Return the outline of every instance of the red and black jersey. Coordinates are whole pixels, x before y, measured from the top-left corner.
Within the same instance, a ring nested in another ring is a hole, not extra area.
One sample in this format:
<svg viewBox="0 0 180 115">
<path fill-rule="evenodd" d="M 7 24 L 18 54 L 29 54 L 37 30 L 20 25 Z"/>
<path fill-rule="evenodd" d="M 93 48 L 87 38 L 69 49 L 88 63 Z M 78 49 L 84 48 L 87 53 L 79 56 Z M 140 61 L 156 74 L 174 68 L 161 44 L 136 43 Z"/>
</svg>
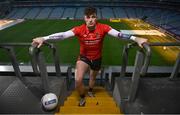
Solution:
<svg viewBox="0 0 180 115">
<path fill-rule="evenodd" d="M 101 58 L 102 52 L 103 43 L 104 37 L 111 29 L 111 27 L 110 26 L 105 24 L 97 23 L 96 26 L 95 30 L 90 31 L 87 27 L 86 24 L 81 25 L 73 28 L 72 30 L 74 33 L 76 37 L 77 35 L 80 45 L 80 55 L 86 56 L 88 59 L 93 60 L 100 58 Z"/>
</svg>

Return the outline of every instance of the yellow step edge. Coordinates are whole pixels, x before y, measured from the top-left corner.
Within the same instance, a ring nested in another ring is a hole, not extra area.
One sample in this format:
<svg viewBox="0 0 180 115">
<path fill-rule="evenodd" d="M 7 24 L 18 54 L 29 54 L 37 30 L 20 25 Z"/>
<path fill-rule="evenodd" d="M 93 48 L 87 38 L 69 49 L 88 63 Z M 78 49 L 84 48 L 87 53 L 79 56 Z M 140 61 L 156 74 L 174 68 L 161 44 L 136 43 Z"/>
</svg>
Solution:
<svg viewBox="0 0 180 115">
<path fill-rule="evenodd" d="M 105 92 L 94 92 L 95 95 L 111 95 L 109 93 Z M 73 92 L 69 95 L 79 95 L 79 93 L 75 92 Z M 87 92 L 84 93 L 87 95 Z"/>
<path fill-rule="evenodd" d="M 107 95 L 95 95 L 95 97 L 107 97 L 111 98 L 113 96 Z M 68 97 L 79 97 L 79 95 L 71 95 Z M 90 97 L 87 95 L 85 95 L 85 97 Z"/>
<path fill-rule="evenodd" d="M 119 108 L 116 108 L 112 107 L 114 108 L 110 107 L 61 107 L 60 112 L 58 113 L 65 114 L 63 113 L 68 114 L 119 114 L 121 113 Z"/>
<path fill-rule="evenodd" d="M 92 91 L 95 93 L 104 93 L 108 94 L 107 91 Z M 73 91 L 72 94 L 74 93 L 77 94 L 79 93 L 77 91 Z M 86 94 L 88 91 L 85 91 Z"/>
<path fill-rule="evenodd" d="M 105 96 L 108 97 L 112 97 L 109 93 L 105 92 L 96 92 L 94 93 L 95 97 L 101 97 Z M 79 96 L 79 95 L 76 91 L 75 93 L 72 93 L 68 96 Z M 88 98 L 88 94 L 86 93 L 85 94 Z"/>
<path fill-rule="evenodd" d="M 96 86 L 92 89 L 95 90 L 105 90 L 105 88 L 101 86 Z M 90 88 L 89 87 L 85 87 L 86 90 Z"/>
<path fill-rule="evenodd" d="M 93 90 L 93 92 L 96 92 L 94 93 L 99 92 L 108 92 L 105 90 Z M 73 91 L 71 92 L 73 93 L 77 93 L 77 91 L 75 90 Z M 85 90 L 85 92 L 88 92 L 88 90 Z"/>
<path fill-rule="evenodd" d="M 117 106 L 115 102 L 109 101 L 111 102 L 107 101 L 100 101 L 102 102 L 96 101 L 87 101 L 85 105 L 86 106 L 111 106 L 112 108 L 112 106 L 116 107 Z M 79 102 L 80 101 L 70 101 L 72 102 L 68 101 L 65 101 L 64 106 L 78 106 Z"/>
<path fill-rule="evenodd" d="M 107 90 L 105 88 L 101 87 L 94 87 L 93 90 L 94 92 L 105 91 L 106 93 Z M 88 90 L 87 86 L 85 89 L 86 93 Z M 74 91 L 75 91 L 75 90 L 74 89 Z"/>
<path fill-rule="evenodd" d="M 103 104 L 104 103 L 112 103 L 116 104 L 116 102 L 115 101 L 103 100 L 86 100 L 86 102 L 90 103 L 88 102 L 94 103 L 98 102 Z M 78 100 L 74 100 L 68 101 L 68 100 L 63 103 L 76 103 L 80 101 Z"/>
<path fill-rule="evenodd" d="M 92 101 L 94 100 L 95 101 L 114 101 L 114 99 L 110 97 L 85 97 L 86 101 L 89 101 L 87 100 Z M 75 100 L 79 101 L 79 97 L 69 97 L 68 96 L 67 101 L 71 101 Z"/>
</svg>

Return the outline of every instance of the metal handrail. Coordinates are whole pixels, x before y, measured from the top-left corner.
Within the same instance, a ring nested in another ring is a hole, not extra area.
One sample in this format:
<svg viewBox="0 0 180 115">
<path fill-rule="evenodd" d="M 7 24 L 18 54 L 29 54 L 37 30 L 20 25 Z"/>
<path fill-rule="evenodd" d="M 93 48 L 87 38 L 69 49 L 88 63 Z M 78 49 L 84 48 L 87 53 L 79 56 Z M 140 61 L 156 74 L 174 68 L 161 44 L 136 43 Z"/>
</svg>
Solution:
<svg viewBox="0 0 180 115">
<path fill-rule="evenodd" d="M 27 47 L 31 46 L 31 43 L 0 43 L 0 46 L 29 46 Z"/>
<path fill-rule="evenodd" d="M 15 72 L 15 74 L 18 78 L 22 80 L 23 79 L 22 75 L 20 71 L 19 65 L 17 61 L 16 56 L 14 52 L 14 49 L 12 47 L 8 46 L 1 46 L 0 44 L 0 48 L 2 48 L 6 50 L 7 51 L 11 61 L 13 68 Z"/>
<path fill-rule="evenodd" d="M 12 63 L 15 73 L 15 74 L 19 79 L 23 80 L 22 74 L 21 74 L 18 62 L 17 61 L 16 56 L 14 52 L 14 48 L 12 47 L 17 46 L 27 46 L 28 47 L 32 44 L 30 43 L 0 43 L 0 48 L 2 48 L 6 50 L 6 52 L 7 50 L 10 57 Z"/>
<path fill-rule="evenodd" d="M 52 48 L 54 61 L 55 66 L 56 74 L 57 77 L 61 77 L 61 72 L 60 65 L 59 56 L 57 52 L 57 48 L 55 47 L 56 46 L 47 42 L 44 42 L 43 45 L 45 45 L 49 47 L 51 50 Z M 41 51 L 39 47 L 38 49 L 37 46 L 35 46 L 31 45 L 29 48 L 29 53 L 33 56 L 34 55 L 38 55 L 35 53 L 39 53 Z M 32 66 L 35 73 L 38 73 L 37 63 L 34 61 L 37 59 L 33 59 L 36 57 L 32 58 Z"/>
<path fill-rule="evenodd" d="M 160 42 L 146 43 L 146 44 L 150 46 L 180 46 L 180 42 L 178 41 L 176 42 Z"/>
<path fill-rule="evenodd" d="M 146 53 L 145 60 L 143 66 L 141 70 L 141 75 L 144 76 L 147 72 L 148 69 L 151 56 L 151 50 L 150 46 L 180 46 L 180 42 L 166 42 L 162 43 L 158 42 L 153 42 L 155 43 L 145 43 L 144 42 L 143 47 L 146 51 Z"/>
<path fill-rule="evenodd" d="M 16 58 L 15 52 L 13 47 L 16 46 L 14 47 L 18 46 L 22 46 L 20 47 L 24 46 L 28 47 L 32 44 L 30 43 L 0 43 L 0 48 L 1 48 L 5 49 L 8 53 L 12 63 L 13 69 L 14 67 L 15 74 L 26 86 L 27 84 L 26 80 L 22 77 L 22 76 L 19 66 L 19 64 Z"/>
<path fill-rule="evenodd" d="M 2 48 L 8 51 L 9 54 L 13 65 L 13 67 L 15 71 L 16 76 L 19 76 L 17 77 L 22 78 L 22 77 L 19 67 L 19 63 L 18 65 L 17 60 L 13 50 L 13 47 L 30 47 L 29 50 L 30 55 L 34 55 L 34 52 L 37 52 L 34 50 L 41 50 L 38 48 L 35 47 L 37 46 L 32 46 L 32 44 L 30 43 L 23 42 L 21 43 L 0 43 L 0 48 Z M 51 50 L 52 48 L 53 53 L 54 63 L 55 63 L 56 75 L 59 77 L 61 77 L 61 72 L 59 63 L 59 59 L 58 55 L 59 56 L 57 52 L 57 48 L 52 44 L 45 42 L 44 41 L 43 45 L 48 46 Z M 37 66 L 37 62 L 36 64 L 35 61 L 37 59 L 32 59 L 32 66 L 34 73 L 36 73 L 38 76 L 39 74 Z"/>
<path fill-rule="evenodd" d="M 172 43 L 145 43 L 142 45 L 144 50 L 146 51 L 144 52 L 142 52 L 142 50 L 137 51 L 135 63 L 135 69 L 133 73 L 129 91 L 130 91 L 128 95 L 129 102 L 134 102 L 136 98 L 136 94 L 138 89 L 140 78 L 140 76 L 142 76 L 146 74 L 148 69 L 151 56 L 151 46 L 180 46 L 180 42 L 178 43 L 174 43 L 170 42 Z M 179 53 L 172 73 L 170 77 L 171 79 L 175 78 L 179 71 L 180 67 L 180 53 Z"/>
<path fill-rule="evenodd" d="M 133 43 L 129 43 L 124 46 L 122 56 L 122 61 L 121 70 L 120 77 L 124 77 L 126 72 L 126 68 L 128 63 L 128 59 L 129 49 L 133 48 L 134 47 L 138 46 L 136 42 L 131 42 Z"/>
<path fill-rule="evenodd" d="M 159 42 L 156 42 L 152 43 L 145 43 L 142 45 L 144 50 L 146 51 L 144 51 L 145 55 L 145 60 L 141 70 L 141 75 L 144 76 L 147 72 L 150 61 L 151 55 L 151 48 L 149 47 L 154 46 L 180 46 L 180 42 L 163 42 L 165 43 Z M 128 55 L 129 49 L 133 48 L 134 47 L 138 46 L 138 44 L 134 42 L 132 43 L 128 43 L 128 44 L 124 46 L 122 58 L 123 58 L 121 70 L 121 74 L 120 77 L 126 76 L 125 75 L 126 70 L 128 59 Z"/>
<path fill-rule="evenodd" d="M 36 44 L 35 46 L 33 45 L 29 47 L 29 52 L 32 57 L 32 65 L 34 72 L 35 72 L 41 76 L 44 90 L 45 94 L 46 93 L 50 92 L 50 82 L 49 82 L 47 69 L 45 65 L 44 57 L 42 53 L 43 53 L 39 47 L 38 49 Z M 55 46 L 52 44 L 50 44 L 46 42 L 42 45 L 46 45 L 53 50 L 53 54 L 55 66 L 56 72 L 57 77 L 60 77 L 61 75 L 60 70 L 59 61 Z M 39 68 L 39 72 L 38 70 Z"/>
</svg>

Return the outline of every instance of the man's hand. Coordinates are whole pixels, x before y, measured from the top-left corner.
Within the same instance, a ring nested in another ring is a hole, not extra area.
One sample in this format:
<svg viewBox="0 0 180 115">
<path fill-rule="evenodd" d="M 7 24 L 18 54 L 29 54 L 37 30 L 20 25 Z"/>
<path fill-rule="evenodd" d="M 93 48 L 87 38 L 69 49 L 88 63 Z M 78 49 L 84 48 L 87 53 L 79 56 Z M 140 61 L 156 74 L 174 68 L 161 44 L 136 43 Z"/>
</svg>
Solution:
<svg viewBox="0 0 180 115">
<path fill-rule="evenodd" d="M 43 45 L 44 39 L 42 37 L 38 37 L 33 39 L 32 44 L 33 46 L 37 46 L 37 48 L 39 48 Z"/>
<path fill-rule="evenodd" d="M 135 40 L 140 47 L 142 48 L 143 46 L 142 47 L 143 43 L 144 43 L 148 41 L 148 40 L 144 38 L 136 37 Z"/>
</svg>

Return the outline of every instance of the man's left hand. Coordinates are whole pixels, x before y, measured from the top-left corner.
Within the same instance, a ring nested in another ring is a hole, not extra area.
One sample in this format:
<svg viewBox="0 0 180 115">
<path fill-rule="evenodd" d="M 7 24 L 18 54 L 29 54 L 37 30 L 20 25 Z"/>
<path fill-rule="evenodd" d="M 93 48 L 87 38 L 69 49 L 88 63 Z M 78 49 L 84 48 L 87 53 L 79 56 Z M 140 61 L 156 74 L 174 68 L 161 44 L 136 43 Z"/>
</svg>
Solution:
<svg viewBox="0 0 180 115">
<path fill-rule="evenodd" d="M 142 47 L 143 43 L 145 43 L 149 40 L 148 39 L 137 37 L 136 36 L 135 40 L 140 47 L 142 48 L 143 46 Z"/>
</svg>

